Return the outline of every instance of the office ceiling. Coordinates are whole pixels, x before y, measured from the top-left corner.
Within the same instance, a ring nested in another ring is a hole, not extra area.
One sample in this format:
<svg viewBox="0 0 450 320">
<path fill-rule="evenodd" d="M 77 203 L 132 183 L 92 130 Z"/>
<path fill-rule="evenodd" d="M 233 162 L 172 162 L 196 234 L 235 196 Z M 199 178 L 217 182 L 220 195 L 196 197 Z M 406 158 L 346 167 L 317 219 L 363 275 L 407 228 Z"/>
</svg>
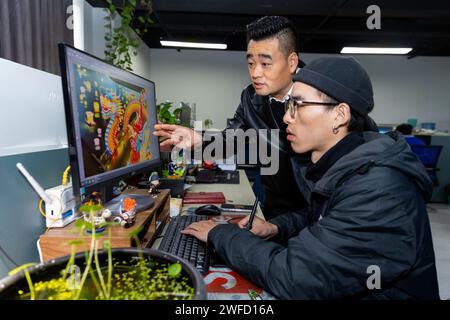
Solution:
<svg viewBox="0 0 450 320">
<path fill-rule="evenodd" d="M 339 53 L 343 46 L 373 46 L 410 47 L 414 49 L 408 57 L 423 56 L 450 56 L 450 1 L 446 0 L 375 0 L 230 0 L 154 0 L 152 17 L 155 23 L 143 40 L 152 48 L 161 48 L 159 40 L 204 41 L 226 43 L 229 50 L 246 51 L 246 25 L 264 15 L 282 15 L 291 19 L 295 24 L 299 37 L 299 52 L 328 53 Z M 369 30 L 365 24 L 369 16 L 365 9 L 374 3 L 381 8 L 381 30 Z M 106 6 L 106 0 L 87 0 L 92 5 L 98 7 Z M 114 0 L 119 5 L 123 0 Z"/>
</svg>

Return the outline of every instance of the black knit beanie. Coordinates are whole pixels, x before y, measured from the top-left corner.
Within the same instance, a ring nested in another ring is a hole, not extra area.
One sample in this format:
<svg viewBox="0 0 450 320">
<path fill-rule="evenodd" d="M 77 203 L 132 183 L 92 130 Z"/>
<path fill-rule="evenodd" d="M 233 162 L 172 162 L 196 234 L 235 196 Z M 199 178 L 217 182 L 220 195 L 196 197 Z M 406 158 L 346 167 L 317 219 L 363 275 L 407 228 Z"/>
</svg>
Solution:
<svg viewBox="0 0 450 320">
<path fill-rule="evenodd" d="M 333 98 L 339 102 L 346 103 L 357 113 L 364 116 L 371 112 L 374 106 L 372 83 L 366 71 L 354 58 L 340 57 L 329 57 L 316 59 L 305 66 L 294 76 L 293 80 L 301 82 L 311 86 Z"/>
</svg>

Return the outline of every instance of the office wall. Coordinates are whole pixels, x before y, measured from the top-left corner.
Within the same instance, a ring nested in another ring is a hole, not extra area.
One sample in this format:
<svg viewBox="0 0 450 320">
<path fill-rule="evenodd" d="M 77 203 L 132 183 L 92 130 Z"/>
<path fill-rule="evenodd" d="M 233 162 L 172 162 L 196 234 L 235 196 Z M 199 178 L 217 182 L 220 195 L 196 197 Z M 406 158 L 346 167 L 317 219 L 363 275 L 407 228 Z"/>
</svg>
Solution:
<svg viewBox="0 0 450 320">
<path fill-rule="evenodd" d="M 3 115 L 2 124 L 0 128 L 0 157 L 2 156 L 63 148 L 67 148 L 67 139 L 61 81 L 61 77 L 0 58 L 0 95 L 2 99 L 0 103 L 0 109 Z"/>
<path fill-rule="evenodd" d="M 61 184 L 62 173 L 69 163 L 67 148 L 54 150 L 25 153 L 0 157 L 0 244 L 10 257 L 19 265 L 32 262 L 39 262 L 39 256 L 36 243 L 40 236 L 45 230 L 45 220 L 38 211 L 39 197 L 15 166 L 17 162 L 21 162 L 42 186 L 46 189 Z M 14 266 L 0 251 L 0 278 L 4 277 Z"/>
<path fill-rule="evenodd" d="M 226 119 L 232 117 L 240 101 L 240 93 L 248 84 L 248 77 L 246 71 L 245 52 L 235 52 L 192 50 L 183 50 L 179 52 L 172 49 L 152 49 L 150 59 L 151 78 L 156 84 L 156 92 L 158 103 L 168 100 L 176 103 L 180 101 L 196 103 L 198 120 L 212 119 L 215 128 L 223 128 L 226 123 Z"/>
<path fill-rule="evenodd" d="M 151 79 L 156 82 L 157 96 L 159 101 L 167 100 L 197 102 L 197 118 L 212 118 L 215 127 L 221 128 L 225 126 L 227 118 L 232 116 L 239 102 L 240 92 L 249 83 L 246 67 L 245 52 L 204 51 L 164 49 L 152 49 L 150 57 Z M 382 56 L 355 56 L 368 71 L 372 79 L 374 88 L 376 105 L 372 115 L 378 123 L 396 123 L 403 122 L 410 118 L 417 118 L 419 122 L 436 122 L 439 129 L 450 130 L 450 57 L 419 57 L 409 60 L 404 57 Z M 312 54 L 304 54 L 300 57 L 307 62 L 324 55 Z"/>
<path fill-rule="evenodd" d="M 375 120 L 380 123 L 397 123 L 404 122 L 409 118 L 417 118 L 419 122 L 436 122 L 438 129 L 445 130 L 450 130 L 450 94 L 449 88 L 450 80 L 450 57 L 418 57 L 410 60 L 404 57 L 370 56 L 356 56 L 367 70 L 372 79 L 375 95 L 375 107 L 372 114 Z"/>
</svg>

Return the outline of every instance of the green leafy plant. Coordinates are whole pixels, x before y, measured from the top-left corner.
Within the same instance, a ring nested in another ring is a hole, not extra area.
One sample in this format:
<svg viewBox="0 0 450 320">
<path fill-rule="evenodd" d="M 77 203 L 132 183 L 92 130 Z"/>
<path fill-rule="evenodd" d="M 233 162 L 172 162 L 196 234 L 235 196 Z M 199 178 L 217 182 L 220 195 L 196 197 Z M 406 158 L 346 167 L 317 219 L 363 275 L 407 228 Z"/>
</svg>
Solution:
<svg viewBox="0 0 450 320">
<path fill-rule="evenodd" d="M 172 113 L 170 110 L 172 107 L 173 102 L 166 102 L 158 105 L 157 106 L 157 116 L 160 123 L 167 124 L 177 124 L 180 115 L 182 111 L 182 108 L 175 108 Z"/>
<path fill-rule="evenodd" d="M 137 16 L 136 11 L 138 4 L 138 0 L 122 0 L 122 4 L 119 9 L 112 0 L 107 0 L 108 6 L 105 10 L 107 14 L 105 18 L 107 31 L 104 38 L 106 42 L 105 60 L 119 67 L 132 71 L 132 57 L 137 55 L 137 51 L 139 44 L 139 40 L 134 33 L 141 37 L 148 32 L 150 24 L 154 23 L 150 16 L 152 12 L 152 0 L 139 0 L 139 9 L 143 8 L 144 15 Z M 114 21 L 119 13 L 122 18 L 119 26 L 115 26 Z"/>
<path fill-rule="evenodd" d="M 210 119 L 206 119 L 205 121 L 204 119 L 204 125 L 205 129 L 208 129 L 212 127 L 213 123 L 214 122 Z"/>
</svg>

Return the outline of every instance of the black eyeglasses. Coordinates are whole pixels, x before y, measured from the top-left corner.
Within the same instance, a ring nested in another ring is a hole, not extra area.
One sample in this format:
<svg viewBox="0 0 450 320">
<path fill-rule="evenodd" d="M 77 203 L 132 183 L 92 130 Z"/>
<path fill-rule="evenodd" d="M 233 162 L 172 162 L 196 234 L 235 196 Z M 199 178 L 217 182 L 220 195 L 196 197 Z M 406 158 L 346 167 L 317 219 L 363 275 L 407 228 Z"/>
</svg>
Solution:
<svg viewBox="0 0 450 320">
<path fill-rule="evenodd" d="M 297 108 L 302 107 L 308 105 L 318 105 L 335 106 L 339 104 L 338 102 L 320 102 L 304 101 L 296 99 L 293 97 L 289 97 L 289 98 L 285 103 L 285 112 L 289 111 L 292 119 L 293 117 L 294 119 Z"/>
</svg>

